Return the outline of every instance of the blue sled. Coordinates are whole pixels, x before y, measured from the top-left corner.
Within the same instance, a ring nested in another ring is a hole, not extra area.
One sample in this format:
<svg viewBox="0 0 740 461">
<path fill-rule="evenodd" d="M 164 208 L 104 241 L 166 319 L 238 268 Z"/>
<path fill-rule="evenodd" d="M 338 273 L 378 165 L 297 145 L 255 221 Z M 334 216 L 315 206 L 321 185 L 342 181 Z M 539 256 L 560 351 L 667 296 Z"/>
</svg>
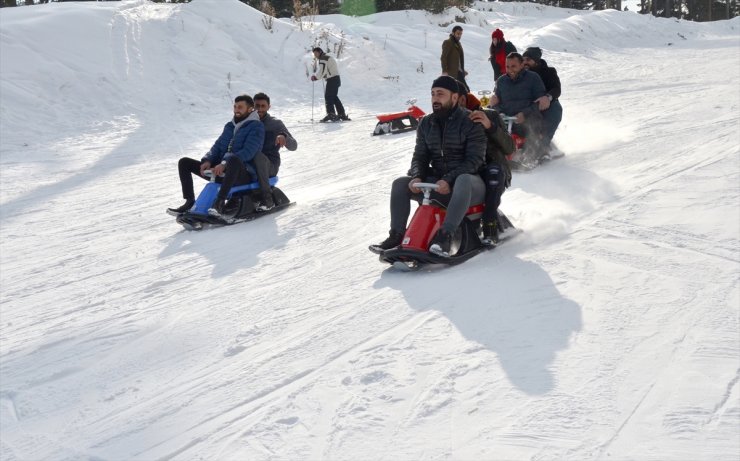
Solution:
<svg viewBox="0 0 740 461">
<path fill-rule="evenodd" d="M 223 226 L 252 220 L 257 218 L 280 210 L 294 204 L 279 188 L 275 187 L 278 181 L 278 177 L 271 177 L 269 180 L 275 207 L 268 211 L 257 211 L 256 208 L 261 200 L 261 195 L 258 182 L 254 182 L 247 184 L 232 187 L 227 197 L 227 208 L 222 216 L 209 215 L 208 211 L 213 205 L 218 195 L 221 185 L 213 180 L 207 183 L 197 198 L 195 203 L 191 209 L 176 218 L 177 222 L 188 230 L 201 230 L 206 228 Z"/>
<path fill-rule="evenodd" d="M 208 209 L 211 208 L 217 197 L 221 184 L 211 181 L 206 185 L 197 198 L 195 204 L 188 213 L 192 214 L 208 215 Z M 259 191 L 259 183 L 256 181 L 248 184 L 232 187 L 227 198 L 230 199 L 235 196 L 243 195 L 253 191 Z M 270 187 L 274 187 L 278 181 L 278 176 L 269 178 Z"/>
</svg>

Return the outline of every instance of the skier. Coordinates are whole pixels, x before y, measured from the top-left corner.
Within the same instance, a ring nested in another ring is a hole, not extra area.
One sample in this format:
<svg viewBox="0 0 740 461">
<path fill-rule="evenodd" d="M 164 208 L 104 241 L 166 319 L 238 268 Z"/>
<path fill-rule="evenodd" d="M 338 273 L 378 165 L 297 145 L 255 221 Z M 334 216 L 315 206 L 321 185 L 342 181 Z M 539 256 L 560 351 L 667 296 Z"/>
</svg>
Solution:
<svg viewBox="0 0 740 461">
<path fill-rule="evenodd" d="M 417 130 L 416 142 L 410 168 L 406 176 L 399 177 L 393 182 L 390 201 L 391 213 L 389 237 L 381 243 L 370 247 L 371 251 L 379 253 L 398 246 L 402 243 L 410 210 L 410 199 L 421 200 L 420 190 L 413 185 L 419 182 L 435 182 L 439 187 L 432 195 L 435 200 L 447 205 L 447 213 L 440 229 L 432 240 L 429 251 L 441 257 L 449 257 L 452 235 L 461 223 L 469 206 L 484 201 L 485 187 L 478 171 L 485 161 L 486 139 L 482 125 L 474 122 L 468 118 L 470 111 L 458 106 L 458 85 L 456 80 L 448 76 L 440 76 L 432 83 L 431 94 L 433 113 L 423 117 Z"/>
<path fill-rule="evenodd" d="M 240 95 L 235 98 L 233 108 L 234 118 L 225 125 L 222 133 L 209 151 L 200 161 L 185 157 L 181 158 L 178 163 L 179 176 L 185 203 L 177 208 L 168 208 L 167 213 L 177 216 L 190 210 L 195 203 L 192 174 L 208 179 L 204 176 L 205 170 L 212 169 L 212 174 L 218 176 L 223 173 L 225 177 L 217 179 L 221 184 L 216 201 L 208 212 L 215 216 L 222 216 L 227 206 L 226 199 L 232 186 L 250 183 L 256 175 L 254 163 L 256 155 L 264 155 L 260 153 L 265 135 L 263 124 L 259 122 L 259 116 L 254 110 L 254 101 L 249 95 Z"/>
<path fill-rule="evenodd" d="M 543 122 L 538 103 L 533 102 L 545 95 L 545 88 L 541 78 L 535 73 L 524 68 L 522 56 L 517 52 L 508 54 L 506 61 L 506 67 L 507 73 L 501 76 L 497 82 L 489 106 L 508 116 L 516 117 L 516 122 L 512 131 L 527 138 L 527 156 L 529 161 L 538 162 L 543 152 Z"/>
<path fill-rule="evenodd" d="M 453 29 L 448 38 L 442 44 L 441 64 L 442 70 L 442 75 L 448 75 L 466 84 L 465 78 L 469 73 L 465 71 L 464 60 L 464 52 L 460 42 L 463 32 L 463 28 L 457 24 Z"/>
<path fill-rule="evenodd" d="M 284 147 L 293 152 L 297 149 L 297 142 L 290 133 L 281 120 L 272 117 L 268 112 L 270 108 L 270 97 L 266 94 L 261 92 L 254 95 L 255 109 L 264 127 L 265 133 L 264 142 L 262 148 L 262 155 L 255 156 L 255 163 L 258 180 L 263 197 L 262 211 L 268 211 L 274 207 L 274 202 L 271 194 L 264 194 L 265 188 L 270 191 L 269 178 L 277 175 L 281 162 L 279 150 Z"/>
<path fill-rule="evenodd" d="M 316 81 L 321 78 L 326 79 L 325 95 L 324 93 L 326 110 L 327 114 L 320 122 L 340 121 L 350 121 L 351 119 L 346 115 L 344 107 L 338 97 L 338 90 L 341 85 L 341 81 L 336 60 L 327 54 L 318 46 L 313 49 L 313 54 L 318 63 L 318 68 L 317 73 L 311 76 L 311 81 Z"/>
<path fill-rule="evenodd" d="M 525 68 L 538 74 L 544 83 L 546 94 L 536 100 L 543 117 L 545 137 L 543 147 L 547 152 L 543 155 L 542 160 L 548 160 L 550 155 L 551 141 L 562 119 L 563 108 L 559 101 L 561 93 L 561 84 L 556 69 L 548 66 L 547 62 L 541 58 L 542 54 L 542 50 L 538 47 L 528 47 L 523 54 L 523 63 Z"/>
<path fill-rule="evenodd" d="M 504 39 L 504 33 L 498 28 L 492 32 L 492 41 L 489 50 L 489 60 L 491 63 L 494 73 L 494 81 L 498 80 L 500 76 L 506 73 L 506 57 L 512 52 L 517 52 L 516 47 L 511 42 Z"/>
</svg>

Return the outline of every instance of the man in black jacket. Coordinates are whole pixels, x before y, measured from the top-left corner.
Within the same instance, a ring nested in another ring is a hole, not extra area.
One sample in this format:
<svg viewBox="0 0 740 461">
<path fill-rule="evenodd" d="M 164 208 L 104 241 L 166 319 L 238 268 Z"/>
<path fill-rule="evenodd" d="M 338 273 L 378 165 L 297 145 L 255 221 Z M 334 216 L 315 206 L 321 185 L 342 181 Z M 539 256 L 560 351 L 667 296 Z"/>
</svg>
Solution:
<svg viewBox="0 0 740 461">
<path fill-rule="evenodd" d="M 441 76 L 434 81 L 431 89 L 433 113 L 423 117 L 417 129 L 416 143 L 410 168 L 407 175 L 394 180 L 391 192 L 391 219 L 389 237 L 381 243 L 370 247 L 371 251 L 378 253 L 399 246 L 402 242 L 410 210 L 410 199 L 421 200 L 421 191 L 413 185 L 419 182 L 435 182 L 439 187 L 432 195 L 433 199 L 447 205 L 447 213 L 440 229 L 432 241 L 429 251 L 443 257 L 449 257 L 452 235 L 462 221 L 469 206 L 484 202 L 485 186 L 478 172 L 485 160 L 486 136 L 482 125 L 469 119 L 470 111 L 458 106 L 458 83 L 453 77 Z"/>
<path fill-rule="evenodd" d="M 544 120 L 545 146 L 549 146 L 552 139 L 562 119 L 563 109 L 559 101 L 561 93 L 561 83 L 555 68 L 549 67 L 546 61 L 541 58 L 542 54 L 542 50 L 538 47 L 528 47 L 523 54 L 523 63 L 525 68 L 538 74 L 544 83 L 546 94 L 536 100 Z"/>
</svg>

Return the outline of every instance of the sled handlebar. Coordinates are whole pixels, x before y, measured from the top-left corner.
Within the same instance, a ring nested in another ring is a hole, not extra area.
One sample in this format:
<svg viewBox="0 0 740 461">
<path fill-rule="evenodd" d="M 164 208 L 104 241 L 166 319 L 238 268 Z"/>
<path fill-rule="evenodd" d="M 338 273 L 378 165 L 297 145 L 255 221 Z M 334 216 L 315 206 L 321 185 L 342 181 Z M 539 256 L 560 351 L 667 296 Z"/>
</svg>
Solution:
<svg viewBox="0 0 740 461">
<path fill-rule="evenodd" d="M 492 93 L 492 91 L 490 90 L 479 90 L 478 93 L 480 95 L 488 95 Z"/>
<path fill-rule="evenodd" d="M 500 115 L 503 120 L 507 125 L 507 131 L 512 134 L 512 127 L 515 121 L 516 121 L 516 117 L 514 116 L 509 116 L 504 114 L 500 114 Z"/>
<path fill-rule="evenodd" d="M 430 204 L 430 195 L 433 190 L 437 190 L 440 186 L 435 183 L 429 183 L 419 182 L 412 185 L 417 188 L 422 190 L 423 194 L 423 200 L 421 204 L 426 205 Z"/>
<path fill-rule="evenodd" d="M 215 177 L 211 169 L 207 169 L 203 171 L 203 175 L 206 177 L 210 178 L 211 182 L 215 181 Z M 219 175 L 222 177 L 225 175 L 223 174 Z"/>
<path fill-rule="evenodd" d="M 410 106 L 415 105 L 415 104 L 417 101 L 417 99 L 415 98 L 411 98 L 406 101 L 406 104 Z"/>
</svg>

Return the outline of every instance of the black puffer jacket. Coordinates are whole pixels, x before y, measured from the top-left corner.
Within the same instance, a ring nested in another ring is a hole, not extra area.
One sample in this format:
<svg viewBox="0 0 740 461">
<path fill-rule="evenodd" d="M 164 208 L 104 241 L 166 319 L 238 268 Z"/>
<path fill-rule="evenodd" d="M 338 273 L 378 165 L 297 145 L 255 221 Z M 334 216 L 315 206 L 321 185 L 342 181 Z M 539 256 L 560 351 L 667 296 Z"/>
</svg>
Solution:
<svg viewBox="0 0 740 461">
<path fill-rule="evenodd" d="M 408 175 L 413 178 L 424 178 L 432 176 L 438 179 L 442 179 L 452 186 L 459 175 L 464 174 L 476 174 L 485 161 L 486 145 L 487 141 L 482 125 L 471 121 L 468 117 L 471 111 L 457 107 L 442 124 L 435 114 L 426 115 L 421 121 L 418 127 L 414 153 Z"/>
<path fill-rule="evenodd" d="M 540 59 L 536 68 L 530 69 L 536 73 L 541 77 L 547 93 L 551 95 L 553 100 L 558 100 L 561 94 L 561 83 L 559 77 L 555 68 L 549 67 L 547 63 L 544 59 Z"/>
</svg>

